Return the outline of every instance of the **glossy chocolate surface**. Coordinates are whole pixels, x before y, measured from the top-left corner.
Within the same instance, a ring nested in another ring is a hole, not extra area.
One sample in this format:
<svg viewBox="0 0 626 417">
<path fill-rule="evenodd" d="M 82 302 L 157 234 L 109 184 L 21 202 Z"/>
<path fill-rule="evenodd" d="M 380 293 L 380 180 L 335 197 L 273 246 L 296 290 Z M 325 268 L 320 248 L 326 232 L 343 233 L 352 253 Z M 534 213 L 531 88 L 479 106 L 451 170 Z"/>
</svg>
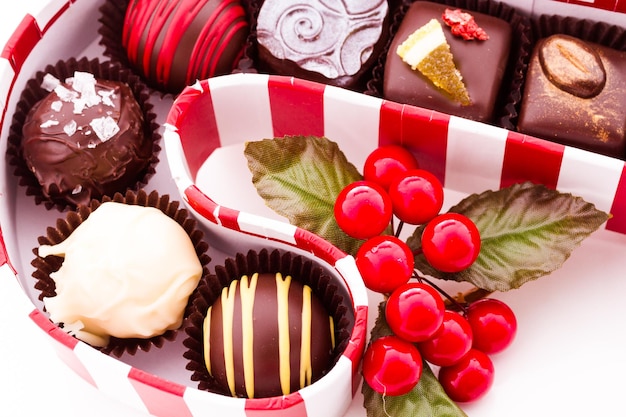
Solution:
<svg viewBox="0 0 626 417">
<path fill-rule="evenodd" d="M 239 0 L 202 0 L 194 2 L 179 0 L 158 0 L 152 1 L 130 0 L 125 17 L 122 42 L 132 66 L 142 74 L 148 83 L 156 88 L 175 94 L 180 92 L 186 86 L 192 84 L 197 80 L 231 73 L 243 53 L 244 44 L 249 33 L 249 29 L 244 10 Z"/>
<path fill-rule="evenodd" d="M 587 41 L 587 46 L 593 49 L 601 61 L 606 77 L 606 81 L 600 90 L 590 97 L 572 94 L 581 91 L 593 91 L 599 84 L 597 75 L 593 80 L 581 79 L 576 82 L 590 85 L 595 88 L 589 88 L 571 81 L 566 89 L 551 80 L 544 68 L 552 64 L 545 61 L 543 67 L 539 58 L 543 47 L 561 39 L 567 44 L 571 44 L 571 36 L 553 35 L 548 43 L 544 40 L 540 41 L 533 52 L 528 69 L 518 124 L 518 131 L 567 145 L 622 159 L 626 158 L 626 52 L 622 52 Z M 581 61 L 572 57 L 577 63 Z M 545 60 L 548 56 L 543 54 Z"/>
<path fill-rule="evenodd" d="M 36 104 L 29 113 L 23 127 L 22 153 L 26 163 L 41 185 L 43 194 L 54 201 L 64 201 L 75 205 L 86 204 L 92 199 L 122 191 L 128 186 L 135 183 L 139 174 L 147 167 L 152 157 L 153 144 L 150 138 L 145 138 L 143 113 L 128 85 L 118 82 L 99 80 L 96 84 L 96 93 L 110 95 L 111 105 L 102 103 L 84 108 L 76 115 L 74 101 L 61 101 L 56 93 L 52 92 Z M 115 121 L 119 131 L 103 139 L 97 135 L 93 122 L 106 116 Z M 75 124 L 75 133 L 66 126 Z"/>
<path fill-rule="evenodd" d="M 489 39 L 484 41 L 472 40 L 468 41 L 451 34 L 450 30 L 443 21 L 442 14 L 448 6 L 429 2 L 418 1 L 412 4 L 407 11 L 387 53 L 384 72 L 383 97 L 403 104 L 409 104 L 484 122 L 492 121 L 495 104 L 499 94 L 500 87 L 507 65 L 511 44 L 512 28 L 507 21 L 485 14 L 464 10 L 474 16 L 477 23 L 489 35 Z M 432 19 L 436 18 L 441 23 L 456 65 L 462 76 L 472 102 L 470 105 L 463 105 L 453 100 L 418 71 L 411 69 L 396 53 L 397 47 L 415 31 Z"/>
<path fill-rule="evenodd" d="M 254 292 L 252 316 L 252 325 L 249 330 L 252 337 L 253 367 L 253 390 L 245 383 L 244 360 L 244 331 L 247 326 L 243 322 L 242 306 L 250 303 L 243 301 L 240 290 L 242 286 L 241 281 L 236 281 L 238 285 L 234 293 L 234 308 L 231 314 L 227 313 L 228 307 L 223 294 L 209 310 L 210 320 L 210 329 L 209 344 L 205 343 L 205 353 L 209 349 L 211 375 L 224 387 L 229 387 L 227 365 L 230 350 L 224 345 L 227 340 L 232 340 L 232 363 L 234 367 L 234 396 L 258 398 L 283 395 L 280 377 L 280 321 L 288 318 L 288 364 L 286 365 L 290 372 L 288 388 L 291 393 L 301 388 L 301 367 L 307 356 L 301 353 L 302 341 L 301 330 L 303 326 L 303 285 L 296 280 L 292 280 L 288 290 L 288 304 L 285 311 L 279 311 L 280 297 L 277 292 L 278 285 L 274 274 L 260 274 Z M 329 367 L 332 355 L 330 317 L 318 299 L 313 295 L 311 302 L 310 360 L 312 372 L 312 382 L 320 378 Z M 232 318 L 232 337 L 224 337 L 224 323 L 228 323 Z"/>
</svg>

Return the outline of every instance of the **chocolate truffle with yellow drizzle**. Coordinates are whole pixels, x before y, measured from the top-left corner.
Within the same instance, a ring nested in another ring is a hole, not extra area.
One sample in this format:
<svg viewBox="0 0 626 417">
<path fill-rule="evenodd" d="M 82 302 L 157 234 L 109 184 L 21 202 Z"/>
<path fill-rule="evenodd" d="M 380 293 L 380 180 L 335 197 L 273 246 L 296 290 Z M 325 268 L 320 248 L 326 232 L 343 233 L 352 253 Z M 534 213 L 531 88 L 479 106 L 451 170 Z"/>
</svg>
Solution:
<svg viewBox="0 0 626 417">
<path fill-rule="evenodd" d="M 255 398 L 285 395 L 309 385 L 319 379 L 328 368 L 334 347 L 334 321 L 308 285 L 304 285 L 288 275 L 264 273 L 255 273 L 233 281 L 223 289 L 220 298 L 208 309 L 203 326 L 204 352 L 207 369 L 217 382 L 227 387 L 232 396 Z"/>
</svg>

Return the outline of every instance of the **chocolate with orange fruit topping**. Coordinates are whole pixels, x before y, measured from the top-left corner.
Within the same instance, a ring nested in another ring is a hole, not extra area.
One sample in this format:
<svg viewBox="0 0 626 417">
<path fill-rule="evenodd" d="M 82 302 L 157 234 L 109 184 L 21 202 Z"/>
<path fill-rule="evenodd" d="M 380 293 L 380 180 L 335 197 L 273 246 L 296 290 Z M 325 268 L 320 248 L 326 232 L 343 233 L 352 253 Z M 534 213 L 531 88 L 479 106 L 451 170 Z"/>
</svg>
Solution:
<svg viewBox="0 0 626 417">
<path fill-rule="evenodd" d="M 419 1 L 412 4 L 407 11 L 392 41 L 387 54 L 384 71 L 383 92 L 384 98 L 401 103 L 414 105 L 483 122 L 492 122 L 494 109 L 506 68 L 511 45 L 512 31 L 510 23 L 497 17 L 475 12 L 470 12 L 478 25 L 489 35 L 489 40 L 466 40 L 452 34 L 450 29 L 443 22 L 443 14 L 448 6 L 424 1 Z M 442 24 L 446 40 L 449 45 L 456 66 L 462 77 L 471 101 L 470 105 L 455 100 L 448 94 L 437 87 L 427 78 L 407 65 L 396 53 L 397 47 L 414 32 L 434 18 Z"/>
</svg>

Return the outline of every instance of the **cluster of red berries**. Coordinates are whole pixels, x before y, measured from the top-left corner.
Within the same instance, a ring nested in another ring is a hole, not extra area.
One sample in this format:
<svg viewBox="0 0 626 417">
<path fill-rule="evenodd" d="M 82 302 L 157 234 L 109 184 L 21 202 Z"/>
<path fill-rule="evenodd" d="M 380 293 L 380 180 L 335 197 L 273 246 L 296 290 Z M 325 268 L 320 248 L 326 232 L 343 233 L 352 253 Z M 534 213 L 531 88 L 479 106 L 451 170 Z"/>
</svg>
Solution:
<svg viewBox="0 0 626 417">
<path fill-rule="evenodd" d="M 368 346 L 363 363 L 363 377 L 370 387 L 381 394 L 393 396 L 407 394 L 419 381 L 423 367 L 423 360 L 440 367 L 438 377 L 442 386 L 451 399 L 461 402 L 474 400 L 483 395 L 492 384 L 494 369 L 488 354 L 499 352 L 509 345 L 516 331 L 516 317 L 506 303 L 493 299 L 482 299 L 467 306 L 455 304 L 461 312 L 447 309 L 439 289 L 422 277 L 417 277 L 417 281 L 410 281 L 416 274 L 414 267 L 414 254 L 407 244 L 397 237 L 403 224 L 424 225 L 421 240 L 421 252 L 432 267 L 444 272 L 459 272 L 469 267 L 478 257 L 481 240 L 479 230 L 471 219 L 456 213 L 440 213 L 444 197 L 443 185 L 433 174 L 420 168 L 413 154 L 400 145 L 387 145 L 376 148 L 366 159 L 363 170 L 363 180 L 352 183 L 343 189 L 338 196 L 334 208 L 334 214 L 338 225 L 347 235 L 364 240 L 356 255 L 356 263 L 367 287 L 371 290 L 388 295 L 385 307 L 385 318 L 393 334 L 376 339 Z M 384 233 L 393 223 L 394 216 L 400 221 L 395 235 Z"/>
</svg>

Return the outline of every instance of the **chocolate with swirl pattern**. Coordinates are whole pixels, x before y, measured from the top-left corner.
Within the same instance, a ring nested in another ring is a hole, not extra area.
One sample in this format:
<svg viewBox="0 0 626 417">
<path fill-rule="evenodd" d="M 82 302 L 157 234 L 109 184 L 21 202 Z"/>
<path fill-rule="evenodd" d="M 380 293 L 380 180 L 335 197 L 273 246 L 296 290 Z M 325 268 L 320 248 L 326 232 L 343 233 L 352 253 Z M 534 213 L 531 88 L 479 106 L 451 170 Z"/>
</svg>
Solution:
<svg viewBox="0 0 626 417">
<path fill-rule="evenodd" d="M 387 38 L 388 18 L 388 5 L 386 0 L 344 0 L 340 1 L 312 0 L 295 2 L 283 0 L 265 0 L 258 13 L 256 35 L 258 42 L 258 51 L 261 69 L 277 74 L 295 76 L 301 78 L 352 89 L 356 89 L 363 86 L 366 74 L 377 59 Z"/>
</svg>

